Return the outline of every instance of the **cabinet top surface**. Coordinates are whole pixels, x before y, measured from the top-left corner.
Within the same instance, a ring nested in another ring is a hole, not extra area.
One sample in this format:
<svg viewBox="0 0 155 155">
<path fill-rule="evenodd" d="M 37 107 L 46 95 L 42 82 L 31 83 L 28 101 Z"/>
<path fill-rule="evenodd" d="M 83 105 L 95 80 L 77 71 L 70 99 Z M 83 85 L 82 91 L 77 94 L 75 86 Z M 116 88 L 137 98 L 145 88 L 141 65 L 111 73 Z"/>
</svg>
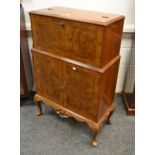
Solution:
<svg viewBox="0 0 155 155">
<path fill-rule="evenodd" d="M 84 22 L 96 24 L 101 25 L 105 25 L 105 26 L 110 24 L 116 21 L 124 18 L 124 16 L 120 15 L 113 14 L 107 13 L 98 12 L 92 11 L 83 10 L 70 8 L 60 7 L 52 7 L 44 9 L 43 9 L 31 11 L 30 14 L 35 14 L 44 15 L 48 16 L 61 18 L 73 20 Z"/>
</svg>

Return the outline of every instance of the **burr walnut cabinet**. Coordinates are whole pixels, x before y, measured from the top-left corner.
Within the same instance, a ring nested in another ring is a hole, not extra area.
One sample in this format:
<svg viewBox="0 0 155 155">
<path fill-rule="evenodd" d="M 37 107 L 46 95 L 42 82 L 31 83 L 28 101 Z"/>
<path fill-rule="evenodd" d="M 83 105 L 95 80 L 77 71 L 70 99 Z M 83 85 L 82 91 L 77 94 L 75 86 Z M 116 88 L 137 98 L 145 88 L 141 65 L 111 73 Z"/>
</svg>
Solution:
<svg viewBox="0 0 155 155">
<path fill-rule="evenodd" d="M 102 125 L 102 122 L 106 120 L 111 125 L 111 120 L 110 118 L 114 110 L 114 97 L 118 71 L 120 59 L 119 53 L 124 20 L 124 16 L 80 10 L 60 7 L 53 7 L 51 8 L 43 9 L 30 12 L 30 16 L 32 29 L 33 43 L 32 54 L 36 88 L 36 93 L 34 100 L 40 110 L 37 113 L 38 116 L 42 114 L 42 110 L 40 101 L 42 101 L 49 106 L 55 109 L 55 110 L 60 116 L 65 118 L 72 117 L 79 121 L 86 122 L 92 130 L 93 133 L 92 142 L 93 147 L 97 145 L 96 137 Z"/>
</svg>

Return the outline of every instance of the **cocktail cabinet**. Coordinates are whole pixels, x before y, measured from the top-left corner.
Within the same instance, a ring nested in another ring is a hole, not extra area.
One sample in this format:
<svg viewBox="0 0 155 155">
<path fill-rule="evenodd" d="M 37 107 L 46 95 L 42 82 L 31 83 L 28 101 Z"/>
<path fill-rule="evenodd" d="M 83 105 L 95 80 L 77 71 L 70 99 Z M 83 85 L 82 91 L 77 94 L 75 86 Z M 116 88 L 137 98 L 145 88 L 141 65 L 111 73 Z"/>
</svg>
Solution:
<svg viewBox="0 0 155 155">
<path fill-rule="evenodd" d="M 65 118 L 72 117 L 79 121 L 86 122 L 92 130 L 93 136 L 91 142 L 93 146 L 97 145 L 96 137 L 105 119 L 110 124 L 112 123 L 110 118 L 114 110 L 114 97 L 117 78 L 120 59 L 120 55 L 119 54 L 124 20 L 124 16 L 112 14 L 95 12 L 61 7 L 52 7 L 30 12 L 30 16 L 32 29 L 33 45 L 32 52 L 36 89 L 34 100 L 40 110 L 37 113 L 38 116 L 42 114 L 42 109 L 40 101 L 42 101 L 49 106 L 55 109 L 56 113 Z"/>
</svg>

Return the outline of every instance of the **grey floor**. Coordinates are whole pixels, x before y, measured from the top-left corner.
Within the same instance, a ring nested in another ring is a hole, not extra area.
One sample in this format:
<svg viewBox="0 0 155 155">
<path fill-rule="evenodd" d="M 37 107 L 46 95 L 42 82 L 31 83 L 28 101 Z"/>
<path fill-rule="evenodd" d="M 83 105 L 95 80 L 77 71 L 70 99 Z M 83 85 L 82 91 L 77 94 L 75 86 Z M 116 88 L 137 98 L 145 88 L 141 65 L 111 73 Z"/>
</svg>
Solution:
<svg viewBox="0 0 155 155">
<path fill-rule="evenodd" d="M 32 97 L 28 100 L 21 100 L 20 117 L 20 145 L 21 155 L 135 155 L 135 117 L 131 117 L 127 116 L 125 110 L 122 99 L 120 95 L 116 95 L 115 100 L 116 110 L 112 117 L 113 125 L 108 125 L 104 122 L 100 133 L 98 136 L 98 145 L 95 149 L 90 145 L 91 137 L 91 131 L 85 123 L 80 123 L 72 119 L 65 119 L 61 118 L 51 109 L 47 107 L 43 104 L 43 110 L 44 114 L 40 117 L 36 117 L 35 113 L 37 109 L 33 102 Z"/>
</svg>

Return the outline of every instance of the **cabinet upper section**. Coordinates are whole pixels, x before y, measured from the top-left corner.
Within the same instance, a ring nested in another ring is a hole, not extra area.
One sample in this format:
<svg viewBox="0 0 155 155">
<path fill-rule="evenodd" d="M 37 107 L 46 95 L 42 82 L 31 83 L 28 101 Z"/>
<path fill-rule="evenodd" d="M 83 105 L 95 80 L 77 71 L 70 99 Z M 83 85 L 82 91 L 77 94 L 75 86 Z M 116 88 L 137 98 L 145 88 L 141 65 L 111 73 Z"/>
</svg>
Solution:
<svg viewBox="0 0 155 155">
<path fill-rule="evenodd" d="M 51 8 L 42 9 L 29 12 L 32 14 L 37 14 L 42 15 L 55 17 L 68 19 L 73 20 L 84 22 L 96 24 L 101 25 L 108 25 L 116 21 L 124 18 L 124 16 L 120 15 L 105 13 L 100 12 L 90 11 L 75 9 L 60 7 L 49 7 Z"/>
<path fill-rule="evenodd" d="M 83 11 L 75 9 L 71 9 L 58 7 L 53 7 L 55 8 L 46 9 L 35 11 L 30 12 L 33 40 L 33 48 L 41 50 L 58 55 L 59 56 L 87 64 L 97 67 L 102 68 L 119 54 L 121 40 L 124 20 L 123 16 L 114 15 L 102 13 L 98 13 L 89 11 Z"/>
</svg>

